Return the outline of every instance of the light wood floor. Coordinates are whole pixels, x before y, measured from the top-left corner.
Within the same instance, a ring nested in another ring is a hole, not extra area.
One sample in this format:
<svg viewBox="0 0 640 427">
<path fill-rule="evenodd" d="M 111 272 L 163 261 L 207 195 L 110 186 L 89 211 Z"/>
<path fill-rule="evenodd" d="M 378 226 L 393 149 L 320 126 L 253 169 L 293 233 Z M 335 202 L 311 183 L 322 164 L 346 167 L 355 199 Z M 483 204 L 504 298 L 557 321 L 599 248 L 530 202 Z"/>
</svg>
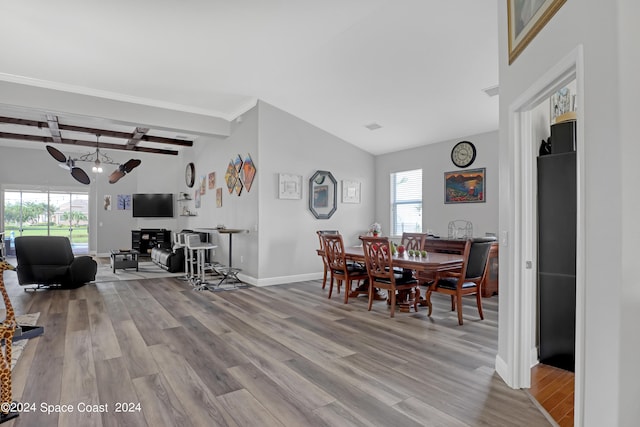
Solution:
<svg viewBox="0 0 640 427">
<path fill-rule="evenodd" d="M 449 311 L 449 299 L 436 295 L 433 318 L 426 317 L 426 310 L 416 313 L 398 313 L 390 320 L 386 303 L 377 300 L 371 313 L 367 311 L 364 297 L 344 305 L 339 294 L 328 300 L 318 281 L 223 292 L 193 292 L 186 283 L 173 278 L 91 284 L 75 290 L 24 292 L 15 282 L 15 273 L 5 272 L 5 280 L 18 314 L 39 312 L 45 335 L 30 340 L 13 373 L 14 400 L 35 405 L 37 409 L 5 424 L 9 426 L 339 426 L 546 426 L 550 425 L 525 391 L 509 389 L 493 370 L 497 348 L 497 298 L 485 299 L 485 321 L 479 321 L 472 298 L 465 304 L 465 326 L 458 326 L 455 314 Z M 42 413 L 42 405 L 72 404 L 75 413 Z M 84 413 L 77 411 L 88 405 L 108 405 L 108 412 Z M 133 413 L 115 412 L 117 402 L 133 403 Z"/>
</svg>

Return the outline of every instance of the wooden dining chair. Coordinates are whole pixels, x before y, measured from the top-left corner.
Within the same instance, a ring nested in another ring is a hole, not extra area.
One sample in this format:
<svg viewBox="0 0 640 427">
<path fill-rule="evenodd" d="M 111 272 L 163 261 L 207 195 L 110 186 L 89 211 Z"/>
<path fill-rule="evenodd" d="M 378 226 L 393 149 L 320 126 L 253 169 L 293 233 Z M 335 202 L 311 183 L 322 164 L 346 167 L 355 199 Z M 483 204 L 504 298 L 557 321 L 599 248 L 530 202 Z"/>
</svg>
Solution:
<svg viewBox="0 0 640 427">
<path fill-rule="evenodd" d="M 491 248 L 496 239 L 495 237 L 480 237 L 467 240 L 463 254 L 463 264 L 460 272 L 447 272 L 441 273 L 439 280 L 428 287 L 426 297 L 429 307 L 429 311 L 428 315 L 431 316 L 432 311 L 432 307 L 430 299 L 433 292 L 446 294 L 451 296 L 451 311 L 457 310 L 458 321 L 459 325 L 463 325 L 463 317 L 462 296 L 476 294 L 476 302 L 479 315 L 482 321 L 484 318 L 482 309 L 481 292 L 481 287 L 487 273 L 488 259 L 488 255 Z"/>
<path fill-rule="evenodd" d="M 374 288 L 384 289 L 388 291 L 390 304 L 390 317 L 394 317 L 395 313 L 396 299 L 396 292 L 402 292 L 410 297 L 407 298 L 412 304 L 416 312 L 418 309 L 418 304 L 420 293 L 418 282 L 410 272 L 394 271 L 393 264 L 393 259 L 390 242 L 387 237 L 377 237 L 359 236 L 362 241 L 366 267 L 369 278 L 369 301 L 368 310 L 371 311 L 374 298 Z"/>
<path fill-rule="evenodd" d="M 362 280 L 367 279 L 368 275 L 365 267 L 358 263 L 347 262 L 345 255 L 344 244 L 341 234 L 323 234 L 322 237 L 331 277 L 330 282 L 328 298 L 331 298 L 334 283 L 334 279 L 337 283 L 339 293 L 340 285 L 345 282 L 344 295 L 344 303 L 347 304 L 353 281 L 357 281 L 358 283 Z"/>
<path fill-rule="evenodd" d="M 420 251 L 424 249 L 424 243 L 426 239 L 427 235 L 426 233 L 414 233 L 404 232 L 402 235 L 401 242 L 400 244 L 404 246 L 406 250 L 420 250 Z"/>
<path fill-rule="evenodd" d="M 336 230 L 319 230 L 315 233 L 317 233 L 319 239 L 320 251 L 322 252 L 321 256 L 323 264 L 323 276 L 322 289 L 325 289 L 327 276 L 329 269 L 327 256 L 324 252 L 324 244 L 323 240 L 322 235 L 327 234 L 341 234 Z"/>
</svg>

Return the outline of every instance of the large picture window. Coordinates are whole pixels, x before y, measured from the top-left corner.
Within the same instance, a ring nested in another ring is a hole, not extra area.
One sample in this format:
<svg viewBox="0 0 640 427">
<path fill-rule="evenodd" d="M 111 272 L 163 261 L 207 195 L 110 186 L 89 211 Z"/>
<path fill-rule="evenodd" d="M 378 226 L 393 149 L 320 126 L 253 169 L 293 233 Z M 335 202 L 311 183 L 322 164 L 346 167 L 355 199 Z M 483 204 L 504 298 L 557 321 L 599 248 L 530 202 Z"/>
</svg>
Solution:
<svg viewBox="0 0 640 427">
<path fill-rule="evenodd" d="M 6 189 L 3 193 L 4 204 L 3 213 L 3 223 L 5 234 L 5 250 L 10 256 L 14 251 L 13 239 L 19 236 L 41 235 L 64 236 L 70 238 L 74 254 L 88 254 L 88 226 L 89 222 L 88 199 L 88 192 L 57 191 L 53 190 L 48 191 L 13 189 Z"/>
<path fill-rule="evenodd" d="M 391 173 L 391 236 L 401 236 L 403 232 L 422 232 L 422 169 Z"/>
</svg>

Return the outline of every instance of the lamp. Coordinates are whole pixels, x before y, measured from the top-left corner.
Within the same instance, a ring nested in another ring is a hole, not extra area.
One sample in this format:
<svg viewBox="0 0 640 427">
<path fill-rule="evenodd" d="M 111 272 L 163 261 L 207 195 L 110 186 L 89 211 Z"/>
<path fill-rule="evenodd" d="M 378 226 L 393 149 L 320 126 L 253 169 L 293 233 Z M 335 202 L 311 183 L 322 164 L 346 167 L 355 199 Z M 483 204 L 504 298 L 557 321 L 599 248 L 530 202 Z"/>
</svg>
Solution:
<svg viewBox="0 0 640 427">
<path fill-rule="evenodd" d="M 76 161 L 91 162 L 94 164 L 92 168 L 92 173 L 102 173 L 103 171 L 102 164 L 111 164 L 118 165 L 118 163 L 114 161 L 109 156 L 104 153 L 101 153 L 99 147 L 99 139 L 100 135 L 98 133 L 96 136 L 96 151 L 93 153 L 89 153 L 79 157 Z"/>
</svg>

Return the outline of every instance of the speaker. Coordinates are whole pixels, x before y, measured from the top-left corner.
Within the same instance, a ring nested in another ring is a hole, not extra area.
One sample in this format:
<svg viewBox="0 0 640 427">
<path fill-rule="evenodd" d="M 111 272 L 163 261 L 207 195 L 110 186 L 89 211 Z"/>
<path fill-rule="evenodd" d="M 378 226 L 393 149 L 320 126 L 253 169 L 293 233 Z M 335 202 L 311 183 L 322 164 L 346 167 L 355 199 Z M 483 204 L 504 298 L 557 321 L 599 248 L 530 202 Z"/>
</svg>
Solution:
<svg viewBox="0 0 640 427">
<path fill-rule="evenodd" d="M 576 151 L 576 120 L 571 120 L 551 125 L 551 154 L 572 152 Z"/>
</svg>

